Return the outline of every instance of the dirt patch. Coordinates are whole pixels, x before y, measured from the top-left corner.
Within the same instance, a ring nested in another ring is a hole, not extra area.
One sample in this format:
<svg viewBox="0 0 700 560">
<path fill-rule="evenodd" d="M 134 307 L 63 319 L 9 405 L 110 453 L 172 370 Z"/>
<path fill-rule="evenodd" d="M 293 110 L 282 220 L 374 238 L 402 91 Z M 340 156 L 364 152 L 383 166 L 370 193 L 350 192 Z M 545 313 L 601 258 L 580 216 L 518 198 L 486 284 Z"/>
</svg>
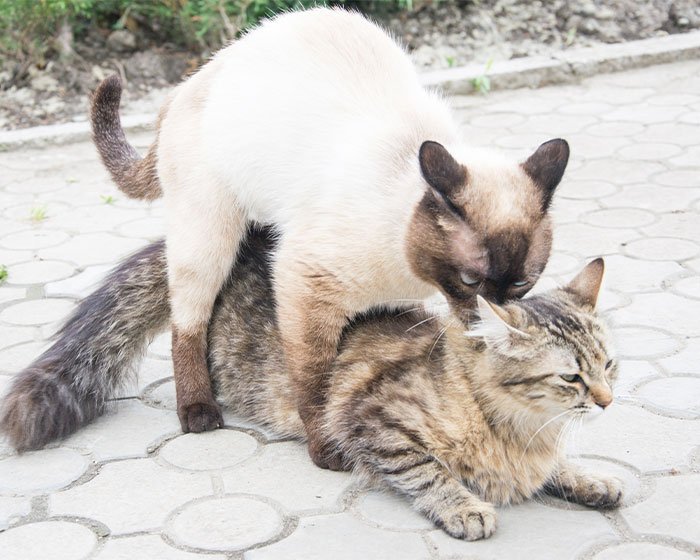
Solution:
<svg viewBox="0 0 700 560">
<path fill-rule="evenodd" d="M 683 32 L 700 28 L 700 6 L 696 0 L 585 0 L 574 2 L 560 0 L 526 1 L 520 0 L 442 1 L 435 5 L 425 0 L 414 0 L 415 10 L 381 18 L 381 22 L 407 46 L 417 66 L 423 70 L 448 68 L 474 62 L 495 61 L 606 43 L 613 43 Z M 67 60 L 51 60 L 43 68 L 29 67 L 19 81 L 11 64 L 0 73 L 0 128 L 12 129 L 85 119 L 89 91 L 103 78 L 116 70 L 127 83 L 125 102 L 137 107 L 141 100 L 159 96 L 159 90 L 177 82 L 202 63 L 199 57 L 167 45 L 155 47 L 145 39 L 126 31 L 93 30 L 74 46 L 75 55 Z"/>
</svg>

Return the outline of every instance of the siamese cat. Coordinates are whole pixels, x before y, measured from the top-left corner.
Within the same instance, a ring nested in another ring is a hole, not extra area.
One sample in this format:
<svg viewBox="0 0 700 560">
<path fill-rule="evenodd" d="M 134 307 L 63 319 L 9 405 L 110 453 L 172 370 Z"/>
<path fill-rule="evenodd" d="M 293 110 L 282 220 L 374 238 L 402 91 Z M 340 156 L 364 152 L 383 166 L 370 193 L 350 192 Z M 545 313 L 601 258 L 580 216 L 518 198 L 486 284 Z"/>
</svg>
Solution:
<svg viewBox="0 0 700 560">
<path fill-rule="evenodd" d="M 279 240 L 272 269 L 280 333 L 314 462 L 335 469 L 341 460 L 326 451 L 319 424 L 328 369 L 336 355 L 343 328 L 357 315 L 375 307 L 400 308 L 441 291 L 464 319 L 474 307 L 477 294 L 494 301 L 523 297 L 537 279 L 547 262 L 551 246 L 550 201 L 568 162 L 569 146 L 561 138 L 544 143 L 523 163 L 512 162 L 492 152 L 468 147 L 460 136 L 458 124 L 443 98 L 423 88 L 408 56 L 387 33 L 357 13 L 321 8 L 282 15 L 266 22 L 215 55 L 206 65 L 173 90 L 160 113 L 156 140 L 142 159 L 125 139 L 118 113 L 122 85 L 116 76 L 107 79 L 96 89 L 91 112 L 94 140 L 103 161 L 119 188 L 132 197 L 150 199 L 165 196 L 169 295 L 172 312 L 173 357 L 179 416 L 183 431 L 205 431 L 221 425 L 221 412 L 213 397 L 206 365 L 207 327 L 215 300 L 236 258 L 248 225 L 252 223 L 272 226 Z"/>
</svg>

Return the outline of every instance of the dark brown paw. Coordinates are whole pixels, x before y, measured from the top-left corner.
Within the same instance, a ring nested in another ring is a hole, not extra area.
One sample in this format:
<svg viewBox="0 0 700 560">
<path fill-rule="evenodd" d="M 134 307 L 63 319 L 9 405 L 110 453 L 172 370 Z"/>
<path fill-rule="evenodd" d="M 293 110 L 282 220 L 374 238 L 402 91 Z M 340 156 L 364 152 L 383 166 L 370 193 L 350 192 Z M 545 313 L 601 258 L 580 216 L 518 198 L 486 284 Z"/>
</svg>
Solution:
<svg viewBox="0 0 700 560">
<path fill-rule="evenodd" d="M 179 407 L 178 414 L 183 432 L 188 433 L 198 433 L 212 430 L 223 427 L 224 423 L 220 407 L 215 403 L 195 403 L 187 406 Z"/>
</svg>

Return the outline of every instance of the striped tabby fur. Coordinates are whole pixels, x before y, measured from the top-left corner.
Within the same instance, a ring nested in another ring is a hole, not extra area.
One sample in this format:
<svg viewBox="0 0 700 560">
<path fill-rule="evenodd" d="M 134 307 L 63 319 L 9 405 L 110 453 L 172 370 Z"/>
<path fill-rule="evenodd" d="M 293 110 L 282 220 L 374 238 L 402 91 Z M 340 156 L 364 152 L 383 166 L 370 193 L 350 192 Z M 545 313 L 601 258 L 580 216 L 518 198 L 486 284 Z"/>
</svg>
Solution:
<svg viewBox="0 0 700 560">
<path fill-rule="evenodd" d="M 610 386 L 617 372 L 604 325 L 594 311 L 603 268 L 601 260 L 592 262 L 566 287 L 502 306 L 479 302 L 481 321 L 469 330 L 453 315 L 434 319 L 423 311 L 369 313 L 354 321 L 346 330 L 330 375 L 323 427 L 346 466 L 410 499 L 413 506 L 454 537 L 472 540 L 487 537 L 496 529 L 495 504 L 517 503 L 542 490 L 593 507 L 613 507 L 621 500 L 620 482 L 586 474 L 564 460 L 557 444 L 568 420 L 602 409 L 612 401 Z M 0 426 L 18 449 L 34 448 L 73 431 L 100 412 L 105 398 L 123 380 L 151 333 L 168 327 L 167 283 L 163 244 L 153 244 L 123 263 L 96 293 L 84 300 L 50 349 L 18 376 L 4 402 Z M 285 370 L 267 258 L 274 242 L 268 231 L 253 232 L 218 299 L 209 332 L 209 366 L 218 400 L 227 407 L 286 436 L 305 438 L 290 379 Z"/>
</svg>

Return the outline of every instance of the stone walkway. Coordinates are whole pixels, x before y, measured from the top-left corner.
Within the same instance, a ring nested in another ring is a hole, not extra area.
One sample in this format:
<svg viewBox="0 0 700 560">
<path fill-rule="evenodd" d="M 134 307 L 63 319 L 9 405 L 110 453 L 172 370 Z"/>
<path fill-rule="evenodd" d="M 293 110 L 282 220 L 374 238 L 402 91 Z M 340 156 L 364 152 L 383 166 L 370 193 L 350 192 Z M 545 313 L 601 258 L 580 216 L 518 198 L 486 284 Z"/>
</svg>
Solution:
<svg viewBox="0 0 700 560">
<path fill-rule="evenodd" d="M 602 303 L 616 326 L 623 363 L 616 404 L 599 419 L 582 427 L 571 439 L 570 452 L 591 467 L 620 476 L 628 486 L 623 508 L 606 514 L 543 498 L 500 511 L 499 527 L 492 539 L 474 544 L 453 540 L 409 509 L 400 499 L 359 488 L 350 475 L 321 471 L 312 466 L 303 447 L 227 417 L 227 429 L 204 435 L 180 435 L 175 412 L 168 337 L 156 339 L 141 367 L 139 385 L 115 402 L 114 411 L 54 448 L 18 457 L 0 446 L 0 556 L 9 559 L 147 559 L 152 560 L 237 559 L 511 559 L 689 559 L 700 554 L 700 60 L 590 79 L 581 85 L 499 93 L 455 100 L 466 135 L 473 143 L 495 144 L 522 157 L 544 140 L 561 135 L 571 142 L 573 159 L 556 201 L 555 251 L 543 286 L 566 279 L 588 258 L 605 254 L 608 271 Z M 0 264 L 7 265 L 9 279 L 0 289 L 0 392 L 8 386 L 11 376 L 37 355 L 58 323 L 116 260 L 161 234 L 162 208 L 129 201 L 111 186 L 89 143 L 0 154 Z M 134 138 L 140 147 L 148 144 L 148 134 Z"/>
</svg>

